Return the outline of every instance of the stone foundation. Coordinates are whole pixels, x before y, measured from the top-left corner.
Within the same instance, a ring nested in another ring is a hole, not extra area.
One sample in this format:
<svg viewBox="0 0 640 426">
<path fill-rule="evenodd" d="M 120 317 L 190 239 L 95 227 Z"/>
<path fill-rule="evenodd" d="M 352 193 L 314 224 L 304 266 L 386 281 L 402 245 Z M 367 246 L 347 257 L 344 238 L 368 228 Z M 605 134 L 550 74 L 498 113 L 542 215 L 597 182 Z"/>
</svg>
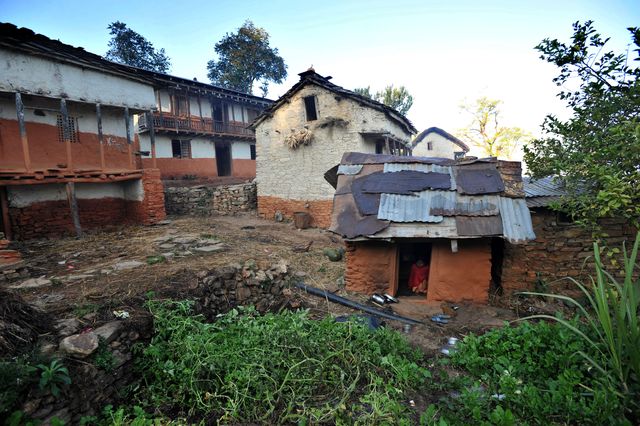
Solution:
<svg viewBox="0 0 640 426">
<path fill-rule="evenodd" d="M 583 283 L 588 283 L 588 277 L 594 274 L 593 248 L 593 240 L 591 233 L 576 225 L 559 223 L 556 212 L 544 208 L 532 209 L 532 221 L 536 239 L 523 245 L 515 245 L 505 242 L 501 284 L 505 294 L 509 296 L 518 291 L 534 291 L 539 280 L 542 286 L 549 285 L 548 290 L 570 294 L 576 292 L 577 287 L 568 280 L 557 280 L 568 277 L 572 277 Z M 608 219 L 601 221 L 602 228 L 609 236 L 606 240 L 611 247 L 621 247 L 623 240 L 629 249 L 634 241 L 636 231 L 619 219 Z"/>
<path fill-rule="evenodd" d="M 258 196 L 258 215 L 263 218 L 273 220 L 275 216 L 276 212 L 280 212 L 286 219 L 292 220 L 294 212 L 307 212 L 311 217 L 311 226 L 322 228 L 329 228 L 331 224 L 331 215 L 333 207 L 333 200 L 293 200 L 267 196 Z"/>
<path fill-rule="evenodd" d="M 243 212 L 251 211 L 256 209 L 256 187 L 255 183 L 248 183 L 244 184 L 230 185 L 212 187 L 204 185 L 191 187 L 167 187 L 164 189 L 165 197 L 165 206 L 168 214 L 201 216 L 222 215 L 231 215 Z"/>
</svg>

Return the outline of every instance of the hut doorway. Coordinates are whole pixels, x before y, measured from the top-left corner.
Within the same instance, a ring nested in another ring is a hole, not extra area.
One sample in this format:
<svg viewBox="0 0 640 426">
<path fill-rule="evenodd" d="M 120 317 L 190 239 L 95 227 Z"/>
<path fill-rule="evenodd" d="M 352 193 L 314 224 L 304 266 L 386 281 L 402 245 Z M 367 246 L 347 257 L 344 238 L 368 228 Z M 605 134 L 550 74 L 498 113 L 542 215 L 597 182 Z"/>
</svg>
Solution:
<svg viewBox="0 0 640 426">
<path fill-rule="evenodd" d="M 430 267 L 432 244 L 428 242 L 414 242 L 408 243 L 398 244 L 398 272 L 396 296 L 417 296 L 426 297 L 427 288 L 424 289 L 424 294 L 415 293 L 411 288 L 410 283 L 411 269 L 421 261 L 426 267 Z"/>
</svg>

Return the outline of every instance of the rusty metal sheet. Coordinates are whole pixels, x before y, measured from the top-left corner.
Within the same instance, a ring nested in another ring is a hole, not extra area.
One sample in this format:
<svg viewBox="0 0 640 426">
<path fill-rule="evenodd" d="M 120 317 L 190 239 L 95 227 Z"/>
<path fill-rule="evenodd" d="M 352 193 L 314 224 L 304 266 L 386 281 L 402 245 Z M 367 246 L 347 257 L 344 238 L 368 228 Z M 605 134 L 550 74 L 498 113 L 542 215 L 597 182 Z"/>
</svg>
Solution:
<svg viewBox="0 0 640 426">
<path fill-rule="evenodd" d="M 501 236 L 503 232 L 502 220 L 500 216 L 482 216 L 484 217 L 476 216 L 459 216 L 455 217 L 457 232 L 459 236 Z"/>
<path fill-rule="evenodd" d="M 399 172 L 397 171 L 410 170 L 419 171 L 425 173 L 430 172 L 445 173 L 449 175 L 451 184 L 451 190 L 456 190 L 456 184 L 452 166 L 444 165 L 431 164 L 409 163 L 384 163 L 384 172 L 386 173 Z"/>
<path fill-rule="evenodd" d="M 504 191 L 504 183 L 499 173 L 494 164 L 489 163 L 480 165 L 480 167 L 470 167 L 468 166 L 456 168 L 456 180 L 458 192 L 469 195 L 498 193 Z"/>
<path fill-rule="evenodd" d="M 364 216 L 371 215 L 377 215 L 380 202 L 381 194 L 377 193 L 365 193 L 363 188 L 369 175 L 364 177 L 354 179 L 351 184 L 351 192 L 355 201 L 355 203 L 360 214 Z"/>
<path fill-rule="evenodd" d="M 363 192 L 379 194 L 384 193 L 409 195 L 429 188 L 446 190 L 450 189 L 450 177 L 448 174 L 432 172 L 424 173 L 417 171 L 400 171 L 393 173 L 376 173 L 357 179 L 363 183 L 361 188 Z"/>
<path fill-rule="evenodd" d="M 451 165 L 455 164 L 455 160 L 440 158 L 423 157 L 403 156 L 399 156 L 379 154 L 371 154 L 355 152 L 347 152 L 342 156 L 341 164 L 373 164 L 396 163 L 415 163 L 430 164 Z"/>
<path fill-rule="evenodd" d="M 498 199 L 498 195 L 489 195 L 475 196 L 463 195 L 456 192 L 437 192 L 432 196 L 430 204 L 430 215 L 455 216 L 494 216 L 499 214 Z"/>
<path fill-rule="evenodd" d="M 330 231 L 341 235 L 346 238 L 354 238 L 362 236 L 371 236 L 383 230 L 389 226 L 389 222 L 380 220 L 373 216 L 368 216 L 364 217 L 359 215 L 353 197 L 347 195 L 334 196 L 334 206 Z"/>
</svg>

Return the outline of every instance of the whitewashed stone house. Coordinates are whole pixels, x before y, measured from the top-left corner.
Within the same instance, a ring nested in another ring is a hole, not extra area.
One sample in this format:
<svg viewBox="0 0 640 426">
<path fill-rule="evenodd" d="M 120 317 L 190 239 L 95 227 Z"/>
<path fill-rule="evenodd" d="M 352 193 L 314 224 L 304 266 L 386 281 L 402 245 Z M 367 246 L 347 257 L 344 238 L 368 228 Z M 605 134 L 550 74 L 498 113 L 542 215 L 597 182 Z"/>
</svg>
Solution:
<svg viewBox="0 0 640 426">
<path fill-rule="evenodd" d="M 469 147 L 459 139 L 444 130 L 437 127 L 430 127 L 417 135 L 412 144 L 412 153 L 414 156 L 456 159 L 465 156 L 469 151 Z"/>
<path fill-rule="evenodd" d="M 324 77 L 311 69 L 299 74 L 300 80 L 250 125 L 256 131 L 258 212 L 261 217 L 273 218 L 277 211 L 285 217 L 292 217 L 294 212 L 307 212 L 311 217 L 311 226 L 326 227 L 330 226 L 334 189 L 323 177 L 325 172 L 339 164 L 344 152 L 354 152 L 405 155 L 409 155 L 411 136 L 417 132 L 410 121 L 394 109 L 345 89 L 330 82 L 331 77 Z"/>
</svg>

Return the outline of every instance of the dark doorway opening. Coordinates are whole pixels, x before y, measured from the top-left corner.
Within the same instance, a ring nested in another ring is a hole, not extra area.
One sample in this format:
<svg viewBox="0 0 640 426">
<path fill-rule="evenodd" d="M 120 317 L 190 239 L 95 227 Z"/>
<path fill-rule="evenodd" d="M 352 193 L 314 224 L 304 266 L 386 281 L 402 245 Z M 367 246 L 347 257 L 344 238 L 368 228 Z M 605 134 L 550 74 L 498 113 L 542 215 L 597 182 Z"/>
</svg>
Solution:
<svg viewBox="0 0 640 426">
<path fill-rule="evenodd" d="M 223 144 L 216 144 L 215 149 L 216 161 L 218 176 L 231 176 L 231 146 L 227 143 Z"/>
<path fill-rule="evenodd" d="M 491 280 L 489 294 L 502 295 L 502 286 L 501 281 L 505 247 L 505 241 L 501 238 L 493 238 L 491 242 Z"/>
<path fill-rule="evenodd" d="M 409 243 L 399 244 L 398 287 L 397 296 L 405 296 L 416 295 L 410 287 L 409 282 L 412 268 L 420 259 L 426 266 L 430 266 L 431 256 L 432 244 L 427 242 L 417 242 L 413 243 Z M 421 296 L 426 297 L 426 293 Z"/>
</svg>

